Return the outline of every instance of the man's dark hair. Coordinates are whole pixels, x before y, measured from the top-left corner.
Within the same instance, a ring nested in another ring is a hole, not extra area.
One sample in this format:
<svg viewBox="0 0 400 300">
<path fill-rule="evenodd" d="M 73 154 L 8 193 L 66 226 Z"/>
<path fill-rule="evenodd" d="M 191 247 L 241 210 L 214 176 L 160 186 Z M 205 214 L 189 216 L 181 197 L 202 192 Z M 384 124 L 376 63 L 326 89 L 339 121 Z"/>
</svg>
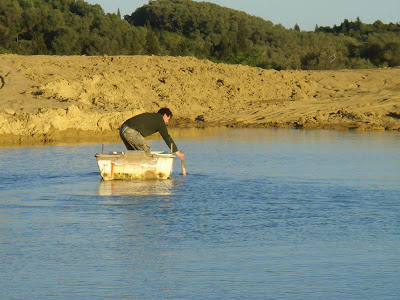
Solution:
<svg viewBox="0 0 400 300">
<path fill-rule="evenodd" d="M 157 112 L 162 115 L 166 114 L 168 116 L 166 117 L 171 117 L 172 119 L 172 115 L 173 115 L 170 109 L 168 108 L 162 108 Z"/>
</svg>

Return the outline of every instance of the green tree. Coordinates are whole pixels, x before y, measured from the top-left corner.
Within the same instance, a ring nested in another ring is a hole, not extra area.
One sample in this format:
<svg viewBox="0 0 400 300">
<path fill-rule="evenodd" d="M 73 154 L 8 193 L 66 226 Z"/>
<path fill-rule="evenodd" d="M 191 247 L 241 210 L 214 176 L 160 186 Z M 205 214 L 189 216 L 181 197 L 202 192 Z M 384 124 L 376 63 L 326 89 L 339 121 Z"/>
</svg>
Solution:
<svg viewBox="0 0 400 300">
<path fill-rule="evenodd" d="M 99 55 L 153 54 L 158 55 L 190 55 L 215 61 L 278 69 L 326 69 L 395 66 L 400 65 L 400 23 L 385 24 L 378 20 L 372 24 L 365 24 L 358 18 L 354 21 L 346 19 L 338 26 L 316 27 L 314 31 L 301 31 L 297 23 L 293 29 L 287 29 L 281 25 L 275 25 L 270 21 L 208 2 L 187 0 L 153 0 L 122 19 L 119 10 L 114 14 L 105 14 L 101 6 L 88 4 L 85 0 L 0 0 L 0 52 L 12 52 L 20 54 Z"/>
</svg>

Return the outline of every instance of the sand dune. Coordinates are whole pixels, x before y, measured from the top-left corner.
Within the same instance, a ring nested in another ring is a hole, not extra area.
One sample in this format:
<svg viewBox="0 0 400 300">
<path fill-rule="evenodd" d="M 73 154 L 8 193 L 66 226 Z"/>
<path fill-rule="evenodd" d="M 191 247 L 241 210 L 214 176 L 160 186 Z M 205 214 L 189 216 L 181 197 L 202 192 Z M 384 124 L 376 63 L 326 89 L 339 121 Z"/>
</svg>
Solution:
<svg viewBox="0 0 400 300">
<path fill-rule="evenodd" d="M 88 139 L 115 137 L 119 126 L 127 118 L 144 111 L 156 111 L 161 107 L 169 107 L 175 113 L 171 127 L 181 128 L 226 126 L 231 127 L 266 127 L 347 130 L 400 130 L 400 68 L 392 68 L 364 70 L 314 71 L 285 71 L 265 70 L 243 66 L 218 64 L 190 57 L 122 56 L 115 57 L 55 56 L 32 56 L 0 55 L 0 145 L 28 142 L 61 141 L 68 139 Z"/>
</svg>

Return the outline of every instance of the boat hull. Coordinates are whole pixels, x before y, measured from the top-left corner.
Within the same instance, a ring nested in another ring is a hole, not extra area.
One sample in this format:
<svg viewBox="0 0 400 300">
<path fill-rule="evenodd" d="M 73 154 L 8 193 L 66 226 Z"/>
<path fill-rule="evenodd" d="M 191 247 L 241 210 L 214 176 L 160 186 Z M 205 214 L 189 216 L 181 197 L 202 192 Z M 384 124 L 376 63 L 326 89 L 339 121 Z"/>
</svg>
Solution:
<svg viewBox="0 0 400 300">
<path fill-rule="evenodd" d="M 175 155 L 161 152 L 151 152 L 151 154 L 147 154 L 143 151 L 134 151 L 128 150 L 124 152 L 103 153 L 95 155 L 98 165 L 101 177 L 105 180 L 121 180 L 144 179 L 167 179 L 171 177 Z"/>
</svg>

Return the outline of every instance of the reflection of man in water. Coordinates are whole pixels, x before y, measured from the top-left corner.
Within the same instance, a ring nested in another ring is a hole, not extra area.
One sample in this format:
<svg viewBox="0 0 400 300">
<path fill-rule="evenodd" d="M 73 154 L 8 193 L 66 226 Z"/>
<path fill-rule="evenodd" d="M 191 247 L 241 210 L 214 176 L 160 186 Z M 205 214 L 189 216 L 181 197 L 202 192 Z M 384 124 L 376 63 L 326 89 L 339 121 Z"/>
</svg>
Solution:
<svg viewBox="0 0 400 300">
<path fill-rule="evenodd" d="M 167 108 L 162 108 L 156 113 L 143 113 L 133 117 L 125 121 L 120 128 L 120 136 L 128 150 L 143 150 L 148 153 L 150 153 L 150 146 L 144 138 L 155 133 L 159 132 L 170 149 L 172 144 L 172 150 L 179 158 L 183 160 L 184 156 L 183 152 L 179 151 L 173 140 L 169 134 L 166 126 L 172 117 L 172 112 Z"/>
</svg>

